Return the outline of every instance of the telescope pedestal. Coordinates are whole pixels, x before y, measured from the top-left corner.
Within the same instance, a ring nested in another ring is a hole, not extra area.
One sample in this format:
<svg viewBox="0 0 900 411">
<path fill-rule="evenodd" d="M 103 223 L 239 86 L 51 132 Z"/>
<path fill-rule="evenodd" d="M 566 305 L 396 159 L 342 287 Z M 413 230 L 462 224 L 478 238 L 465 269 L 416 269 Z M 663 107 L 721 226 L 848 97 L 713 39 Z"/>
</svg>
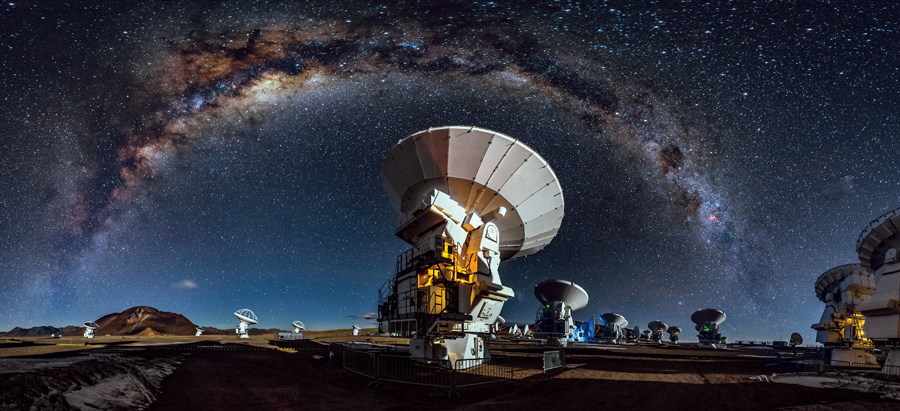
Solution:
<svg viewBox="0 0 900 411">
<path fill-rule="evenodd" d="M 841 361 L 849 363 L 868 363 L 875 364 L 876 360 L 875 356 L 864 349 L 858 348 L 831 348 L 831 361 Z"/>
<path fill-rule="evenodd" d="M 413 358 L 428 361 L 448 362 L 457 369 L 463 369 L 478 365 L 491 358 L 489 352 L 485 346 L 483 338 L 474 334 L 467 334 L 461 337 L 427 338 L 414 338 L 410 340 L 410 353 Z M 467 360 L 458 365 L 457 360 Z"/>
</svg>

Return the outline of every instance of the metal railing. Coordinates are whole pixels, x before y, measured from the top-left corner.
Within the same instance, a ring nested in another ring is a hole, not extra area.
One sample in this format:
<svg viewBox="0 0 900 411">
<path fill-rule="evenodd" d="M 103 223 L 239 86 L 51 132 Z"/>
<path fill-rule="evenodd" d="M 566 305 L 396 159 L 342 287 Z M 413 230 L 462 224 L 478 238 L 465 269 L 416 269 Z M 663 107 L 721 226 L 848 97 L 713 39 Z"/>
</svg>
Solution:
<svg viewBox="0 0 900 411">
<path fill-rule="evenodd" d="M 363 352 L 349 349 L 345 349 L 343 352 L 343 369 L 366 376 L 370 377 L 377 380 L 377 370 L 376 357 L 374 353 Z"/>
<path fill-rule="evenodd" d="M 860 370 L 879 370 L 882 368 L 880 364 L 874 363 L 862 363 L 855 362 L 851 363 L 850 368 Z"/>
<path fill-rule="evenodd" d="M 513 378 L 513 369 L 506 357 L 496 357 L 489 359 L 470 359 L 458 360 L 453 363 L 446 361 L 428 362 L 408 356 L 392 355 L 387 352 L 366 352 L 343 347 L 342 354 L 343 359 L 342 363 L 345 370 L 371 378 L 370 386 L 376 386 L 382 382 L 394 382 L 428 386 L 449 388 L 450 395 L 457 394 L 455 390 L 458 388 L 500 382 L 510 382 Z"/>
<path fill-rule="evenodd" d="M 494 383 L 506 381 L 508 382 L 513 379 L 513 368 L 508 364 L 509 360 L 508 357 L 496 358 L 496 357 L 486 362 L 481 359 L 468 359 L 458 360 L 453 364 L 454 370 L 454 380 L 453 382 L 455 387 L 462 387 Z"/>
<path fill-rule="evenodd" d="M 891 375 L 900 376 L 900 366 L 890 365 L 885 365 L 881 367 L 881 373 L 887 375 Z"/>
<path fill-rule="evenodd" d="M 566 363 L 565 360 L 565 351 L 561 350 L 555 351 L 545 351 L 543 354 L 543 372 L 545 373 L 550 370 L 558 368 L 564 367 Z"/>
<path fill-rule="evenodd" d="M 377 359 L 378 379 L 382 381 L 387 381 L 428 386 L 447 387 L 452 389 L 453 385 L 453 376 L 454 370 L 441 363 L 429 364 L 421 361 L 417 361 L 408 356 L 379 355 Z"/>
</svg>

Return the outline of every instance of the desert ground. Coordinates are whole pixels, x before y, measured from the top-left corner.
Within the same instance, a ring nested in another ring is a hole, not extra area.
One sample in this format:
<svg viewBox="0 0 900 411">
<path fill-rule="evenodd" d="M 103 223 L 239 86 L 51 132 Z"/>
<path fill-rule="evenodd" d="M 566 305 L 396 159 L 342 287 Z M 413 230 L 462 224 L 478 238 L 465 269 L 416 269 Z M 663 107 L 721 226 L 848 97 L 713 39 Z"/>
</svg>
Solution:
<svg viewBox="0 0 900 411">
<path fill-rule="evenodd" d="M 370 379 L 328 363 L 328 342 L 364 342 L 403 346 L 405 339 L 363 335 L 352 336 L 349 329 L 305 333 L 306 341 L 275 341 L 271 334 L 242 339 L 232 336 L 184 336 L 65 338 L 32 337 L 0 341 L 0 410 L 48 409 L 249 410 L 326 410 L 339 409 L 396 410 L 490 409 L 499 410 L 593 408 L 691 410 L 900 410 L 898 397 L 900 386 L 866 380 L 864 376 L 841 373 L 798 373 L 772 366 L 774 349 L 696 349 L 684 344 L 675 347 L 646 345 L 566 347 L 567 367 L 543 373 L 541 355 L 549 348 L 527 343 L 493 342 L 489 345 L 492 354 L 506 357 L 514 372 L 512 382 L 460 388 L 458 397 L 448 395 L 448 389 L 386 382 L 369 389 Z M 849 379 L 879 387 L 864 390 L 834 387 Z"/>
</svg>

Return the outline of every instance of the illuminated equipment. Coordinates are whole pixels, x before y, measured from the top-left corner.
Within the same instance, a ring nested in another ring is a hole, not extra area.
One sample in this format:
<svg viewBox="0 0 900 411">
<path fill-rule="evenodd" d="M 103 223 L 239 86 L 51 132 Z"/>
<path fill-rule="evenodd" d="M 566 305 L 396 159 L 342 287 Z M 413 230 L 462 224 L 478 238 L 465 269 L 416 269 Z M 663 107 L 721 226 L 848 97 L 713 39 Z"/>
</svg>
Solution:
<svg viewBox="0 0 900 411">
<path fill-rule="evenodd" d="M 292 332 L 278 332 L 278 340 L 299 340 L 304 339 L 303 331 L 305 331 L 305 326 L 300 320 L 291 322 Z"/>
<path fill-rule="evenodd" d="M 648 326 L 651 332 L 649 339 L 654 342 L 658 344 L 664 343 L 664 338 L 663 333 L 668 329 L 668 325 L 658 320 L 649 323 Z"/>
<path fill-rule="evenodd" d="M 564 209 L 562 191 L 555 174 L 543 158 L 521 142 L 503 134 L 481 128 L 452 126 L 428 129 L 403 138 L 390 151 L 382 166 L 383 185 L 390 203 L 400 212 L 394 234 L 413 247 L 398 257 L 394 275 L 379 291 L 379 328 L 381 332 L 411 337 L 410 350 L 414 359 L 454 363 L 459 359 L 476 360 L 465 362 L 466 368 L 490 357 L 483 340 L 496 324 L 505 301 L 514 296 L 513 290 L 502 284 L 498 269 L 500 261 L 537 253 L 554 238 L 560 226 Z"/>
<path fill-rule="evenodd" d="M 638 342 L 641 337 L 641 331 L 639 327 L 635 326 L 631 331 L 630 335 L 627 336 L 627 342 Z"/>
<path fill-rule="evenodd" d="M 900 341 L 900 259 L 897 252 L 900 248 L 900 207 L 883 215 L 871 222 L 861 233 L 856 244 L 861 267 L 874 273 L 876 288 L 874 295 L 856 309 L 865 316 L 864 333 L 865 337 L 872 340 L 874 345 L 886 350 L 893 345 L 886 355 L 885 365 L 900 366 L 900 349 L 895 348 Z"/>
<path fill-rule="evenodd" d="M 856 309 L 869 300 L 876 289 L 874 276 L 863 268 L 860 264 L 848 264 L 833 268 L 820 275 L 815 284 L 816 297 L 827 305 L 818 323 L 810 326 L 817 331 L 816 341 L 831 349 L 831 360 L 863 363 L 875 363 L 875 358 L 871 353 L 873 346 L 872 341 L 864 337 L 865 316 Z"/>
<path fill-rule="evenodd" d="M 594 340 L 594 322 L 592 317 L 588 322 L 575 322 L 575 327 L 568 339 L 569 342 L 589 342 Z"/>
<path fill-rule="evenodd" d="M 357 325 L 353 325 L 352 334 L 352 335 L 356 336 L 359 335 L 359 330 L 360 332 L 361 327 Z"/>
<path fill-rule="evenodd" d="M 674 326 L 667 328 L 666 332 L 668 332 L 670 336 L 669 338 L 670 342 L 677 344 L 677 342 L 679 338 L 678 336 L 682 330 L 678 327 Z"/>
<path fill-rule="evenodd" d="M 652 331 L 648 330 L 643 330 L 641 335 L 640 340 L 649 340 L 651 336 Z"/>
<path fill-rule="evenodd" d="M 85 326 L 85 330 L 83 336 L 86 338 L 94 338 L 94 333 L 96 329 L 100 328 L 101 327 L 94 322 L 84 322 L 83 325 Z"/>
<path fill-rule="evenodd" d="M 615 313 L 605 313 L 600 316 L 601 321 L 606 325 L 602 334 L 602 340 L 609 343 L 616 344 L 625 342 L 626 328 L 628 326 L 628 322 L 622 315 Z"/>
<path fill-rule="evenodd" d="M 552 279 L 544 281 L 536 286 L 533 293 L 542 306 L 538 311 L 535 326 L 535 338 L 545 340 L 547 345 L 565 347 L 568 340 L 575 328 L 574 320 L 572 315 L 573 311 L 580 309 L 586 306 L 588 302 L 588 294 L 583 288 L 574 283 L 569 281 Z"/>
<path fill-rule="evenodd" d="M 691 316 L 691 320 L 695 325 L 695 329 L 699 332 L 698 337 L 700 347 L 707 346 L 716 348 L 716 344 L 722 344 L 725 339 L 719 333 L 719 324 L 725 321 L 726 317 L 725 313 L 715 309 L 708 308 L 695 311 Z"/>
<path fill-rule="evenodd" d="M 202 336 L 202 335 L 205 330 L 205 328 L 201 326 L 197 326 L 199 327 L 196 327 L 196 331 L 195 336 L 200 337 L 198 336 Z"/>
<path fill-rule="evenodd" d="M 249 338 L 248 331 L 249 325 L 256 324 L 258 323 L 258 319 L 255 314 L 251 310 L 247 309 L 240 309 L 233 314 L 239 319 L 240 323 L 235 329 L 236 333 L 242 338 Z"/>
<path fill-rule="evenodd" d="M 802 345 L 803 341 L 802 337 L 799 333 L 793 332 L 790 339 L 788 344 L 792 347 L 795 347 L 799 345 Z"/>
<path fill-rule="evenodd" d="M 522 331 L 519 329 L 517 324 L 513 324 L 515 325 L 510 329 L 509 333 L 512 337 L 517 338 L 518 338 L 522 337 Z"/>
<path fill-rule="evenodd" d="M 527 325 L 527 324 L 523 326 L 522 335 L 523 338 L 531 338 L 534 336 L 532 330 L 529 325 Z"/>
</svg>

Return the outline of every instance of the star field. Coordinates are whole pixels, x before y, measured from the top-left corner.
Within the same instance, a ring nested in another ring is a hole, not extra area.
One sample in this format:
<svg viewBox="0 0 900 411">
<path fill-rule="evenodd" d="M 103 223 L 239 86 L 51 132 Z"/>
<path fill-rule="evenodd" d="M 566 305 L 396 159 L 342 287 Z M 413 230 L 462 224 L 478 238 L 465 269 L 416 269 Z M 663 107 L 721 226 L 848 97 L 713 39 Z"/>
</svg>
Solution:
<svg viewBox="0 0 900 411">
<path fill-rule="evenodd" d="M 730 339 L 783 339 L 798 330 L 808 341 L 823 307 L 813 294 L 814 279 L 832 267 L 856 261 L 855 238 L 871 219 L 900 206 L 900 121 L 898 117 L 897 6 L 779 2 L 497 2 L 309 3 L 231 2 L 208 5 L 159 3 L 127 5 L 7 3 L 0 7 L 0 63 L 4 95 L 0 103 L 0 280 L 0 327 L 77 324 L 139 304 L 179 313 L 199 324 L 228 328 L 238 308 L 253 309 L 263 328 L 284 328 L 299 319 L 311 329 L 345 328 L 360 320 L 346 317 L 376 311 L 377 288 L 390 276 L 405 243 L 392 235 L 395 216 L 383 194 L 378 173 L 386 152 L 402 137 L 435 125 L 476 125 L 518 138 L 543 156 L 559 176 L 567 212 L 558 235 L 541 253 L 501 264 L 502 281 L 518 293 L 502 310 L 509 321 L 532 322 L 537 308 L 531 289 L 546 278 L 570 279 L 587 289 L 592 301 L 575 315 L 581 321 L 614 310 L 639 327 L 658 319 L 692 333 L 689 315 L 698 308 L 720 308 L 729 316 L 721 331 Z"/>
</svg>

